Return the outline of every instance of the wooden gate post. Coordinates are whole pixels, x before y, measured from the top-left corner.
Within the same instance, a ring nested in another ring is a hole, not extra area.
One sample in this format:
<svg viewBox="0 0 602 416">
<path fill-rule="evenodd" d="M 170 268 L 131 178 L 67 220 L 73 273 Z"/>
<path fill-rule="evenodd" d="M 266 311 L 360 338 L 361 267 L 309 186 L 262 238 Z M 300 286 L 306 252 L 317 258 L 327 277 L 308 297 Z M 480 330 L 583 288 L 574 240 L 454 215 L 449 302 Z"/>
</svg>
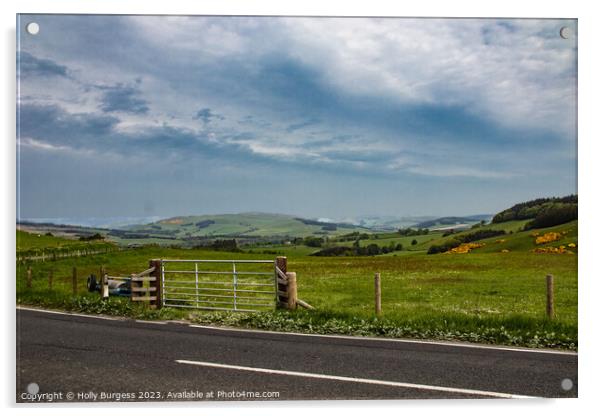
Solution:
<svg viewBox="0 0 602 416">
<path fill-rule="evenodd" d="M 149 276 L 155 277 L 155 280 L 149 282 L 149 286 L 155 288 L 154 292 L 150 292 L 150 296 L 154 296 L 157 298 L 153 301 L 150 301 L 150 305 L 154 305 L 156 308 L 160 309 L 162 306 L 162 261 L 159 259 L 154 259 L 149 261 L 149 268 L 154 267 L 154 271 L 149 274 Z"/>
<path fill-rule="evenodd" d="M 288 293 L 287 284 L 281 282 L 280 280 L 282 277 L 277 274 L 276 276 L 277 282 L 277 296 L 278 300 L 277 305 L 279 307 L 288 307 Z M 278 256 L 275 261 L 275 265 L 286 277 L 287 271 L 287 257 L 283 256 Z"/>
<path fill-rule="evenodd" d="M 286 273 L 287 279 L 287 292 L 288 296 L 287 303 L 287 309 L 292 310 L 297 309 L 297 289 L 296 274 L 297 273 L 293 272 Z"/>
</svg>

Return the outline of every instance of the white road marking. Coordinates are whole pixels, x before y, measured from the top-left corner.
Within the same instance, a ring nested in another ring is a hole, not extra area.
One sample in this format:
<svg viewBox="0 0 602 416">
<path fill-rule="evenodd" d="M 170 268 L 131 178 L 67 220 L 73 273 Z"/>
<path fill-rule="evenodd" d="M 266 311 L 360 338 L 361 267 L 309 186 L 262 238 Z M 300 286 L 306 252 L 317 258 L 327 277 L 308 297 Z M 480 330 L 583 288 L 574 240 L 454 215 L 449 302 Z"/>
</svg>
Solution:
<svg viewBox="0 0 602 416">
<path fill-rule="evenodd" d="M 357 336 L 336 335 L 326 334 L 316 334 L 289 332 L 283 332 L 263 330 L 230 328 L 211 326 L 197 325 L 191 324 L 189 327 L 225 331 L 255 333 L 262 333 L 276 335 L 287 335 L 311 337 L 317 337 L 341 339 L 368 341 L 395 342 L 400 343 L 423 344 L 454 347 L 467 348 L 497 350 L 518 352 L 539 353 L 547 354 L 570 355 L 577 356 L 578 352 L 568 351 L 560 351 L 537 349 L 520 348 L 488 345 L 462 343 L 458 342 L 451 342 L 407 339 L 384 338 Z"/>
<path fill-rule="evenodd" d="M 17 309 L 22 310 L 53 314 L 90 318 L 117 321 L 127 322 L 129 320 L 127 318 L 119 317 L 101 316 L 84 314 L 73 313 L 60 311 L 31 308 L 21 306 L 17 306 Z M 160 321 L 140 320 L 136 319 L 135 322 L 145 324 L 166 325 L 169 321 Z"/>
<path fill-rule="evenodd" d="M 98 319 L 108 320 L 115 321 L 125 321 L 125 319 L 121 317 L 116 317 L 102 316 L 82 314 L 58 311 L 41 309 L 24 307 L 22 306 L 15 307 L 20 310 L 32 311 L 37 312 L 52 314 L 64 315 Z"/>
<path fill-rule="evenodd" d="M 443 392 L 483 396 L 499 398 L 535 398 L 537 397 L 496 392 L 449 387 L 435 386 L 411 383 L 349 377 L 321 374 L 291 371 L 251 367 L 197 361 L 181 360 L 175 360 L 177 363 L 197 366 L 217 368 L 261 373 L 310 378 L 331 380 L 357 383 L 378 385 Z"/>
</svg>

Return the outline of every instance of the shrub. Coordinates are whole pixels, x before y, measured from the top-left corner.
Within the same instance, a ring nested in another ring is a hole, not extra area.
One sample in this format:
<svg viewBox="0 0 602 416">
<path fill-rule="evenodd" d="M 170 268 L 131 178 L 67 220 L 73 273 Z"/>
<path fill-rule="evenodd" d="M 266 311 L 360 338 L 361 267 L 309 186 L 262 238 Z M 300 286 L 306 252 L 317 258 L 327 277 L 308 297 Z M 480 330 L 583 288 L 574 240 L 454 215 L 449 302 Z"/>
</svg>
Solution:
<svg viewBox="0 0 602 416">
<path fill-rule="evenodd" d="M 323 238 L 319 237 L 307 236 L 309 237 L 304 238 L 303 242 L 305 246 L 312 247 L 322 247 L 324 240 Z"/>
<path fill-rule="evenodd" d="M 446 252 L 446 253 L 450 253 L 463 254 L 467 253 L 474 249 L 479 248 L 485 245 L 484 243 L 462 243 L 457 247 L 453 248 Z"/>
<path fill-rule="evenodd" d="M 325 248 L 317 252 L 312 254 L 312 256 L 348 256 L 355 255 L 356 253 L 355 249 L 350 247 L 338 246 L 331 247 Z"/>
<path fill-rule="evenodd" d="M 369 244 L 366 248 L 366 254 L 371 256 L 380 254 L 381 249 L 380 248 L 377 244 L 373 243 L 371 244 Z"/>
<path fill-rule="evenodd" d="M 437 245 L 432 245 L 427 252 L 427 254 L 434 254 L 447 252 L 458 247 L 462 244 L 467 244 L 479 240 L 493 237 L 505 234 L 505 231 L 501 230 L 482 229 L 463 235 L 455 237 L 441 244 Z"/>
<path fill-rule="evenodd" d="M 443 253 L 448 251 L 459 246 L 463 243 L 462 242 L 454 238 L 447 241 L 443 243 L 438 245 L 434 245 L 430 246 L 427 252 L 427 254 L 434 254 Z"/>
<path fill-rule="evenodd" d="M 196 223 L 195 222 L 195 226 L 199 229 L 201 229 L 211 226 L 209 225 L 215 224 L 215 221 L 213 220 L 204 220 Z"/>
<path fill-rule="evenodd" d="M 327 247 L 311 255 L 317 256 L 371 256 L 390 253 L 394 251 L 400 251 L 404 248 L 401 243 L 396 244 L 392 243 L 387 246 L 380 247 L 378 244 L 372 243 L 363 247 L 359 246 L 359 240 L 356 240 L 352 247 L 337 246 Z"/>
<path fill-rule="evenodd" d="M 95 234 L 87 236 L 82 236 L 78 238 L 80 239 L 78 240 L 83 241 L 104 240 L 105 237 L 98 233 L 95 233 Z"/>
<path fill-rule="evenodd" d="M 561 238 L 561 234 L 554 232 L 550 232 L 541 236 L 537 235 L 535 235 L 535 244 L 539 245 L 542 244 L 555 241 Z"/>
<path fill-rule="evenodd" d="M 502 235 L 506 235 L 504 230 L 499 230 L 483 229 L 481 230 L 475 231 L 465 235 L 457 237 L 462 243 L 467 243 L 488 238 L 494 237 Z"/>
<path fill-rule="evenodd" d="M 407 228 L 403 229 L 400 229 L 397 231 L 399 235 L 406 236 L 428 235 L 429 231 L 428 228 L 420 228 L 418 229 Z"/>
<path fill-rule="evenodd" d="M 194 246 L 194 248 L 206 248 L 208 247 L 214 250 L 219 251 L 239 252 L 243 251 L 238 248 L 236 239 L 228 239 L 224 240 L 217 240 L 213 241 L 210 245 L 202 245 L 204 244 Z"/>
</svg>

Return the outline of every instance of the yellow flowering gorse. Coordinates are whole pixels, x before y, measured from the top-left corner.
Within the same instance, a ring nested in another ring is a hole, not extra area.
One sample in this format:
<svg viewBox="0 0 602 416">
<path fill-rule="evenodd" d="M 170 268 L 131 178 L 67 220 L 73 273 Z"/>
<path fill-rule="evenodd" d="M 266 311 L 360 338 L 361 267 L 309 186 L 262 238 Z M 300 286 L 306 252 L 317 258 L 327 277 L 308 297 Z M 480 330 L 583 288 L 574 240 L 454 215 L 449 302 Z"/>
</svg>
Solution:
<svg viewBox="0 0 602 416">
<path fill-rule="evenodd" d="M 561 234 L 556 232 L 548 232 L 543 235 L 539 236 L 536 237 L 535 242 L 537 244 L 543 244 L 555 241 L 561 238 Z"/>
<path fill-rule="evenodd" d="M 473 249 L 479 248 L 484 246 L 486 244 L 482 243 L 464 243 L 459 246 L 451 249 L 446 252 L 446 254 L 464 254 L 469 252 Z"/>
</svg>

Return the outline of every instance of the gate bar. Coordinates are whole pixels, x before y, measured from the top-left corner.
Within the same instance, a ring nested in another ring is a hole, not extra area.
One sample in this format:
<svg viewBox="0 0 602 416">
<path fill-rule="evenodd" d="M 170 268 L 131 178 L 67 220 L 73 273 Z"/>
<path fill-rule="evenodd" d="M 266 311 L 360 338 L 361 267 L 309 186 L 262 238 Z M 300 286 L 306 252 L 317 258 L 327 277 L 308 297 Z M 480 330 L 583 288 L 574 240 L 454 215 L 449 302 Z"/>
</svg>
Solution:
<svg viewBox="0 0 602 416">
<path fill-rule="evenodd" d="M 170 262 L 192 263 L 196 262 L 197 263 L 257 263 L 272 264 L 275 262 L 272 260 L 185 260 L 164 259 L 161 261 L 165 263 Z"/>
<path fill-rule="evenodd" d="M 208 271 L 176 270 L 167 270 L 166 273 L 183 274 L 191 274 L 195 273 L 202 274 L 223 274 L 228 275 L 233 274 L 233 272 L 223 271 L 224 272 L 218 271 Z M 240 272 L 239 270 L 238 274 L 245 275 L 268 275 L 270 276 L 274 273 L 268 272 Z"/>
<path fill-rule="evenodd" d="M 237 279 L 237 282 L 239 286 L 273 286 L 273 284 L 271 283 L 246 283 Z M 202 285 L 206 284 L 207 285 L 229 285 L 232 283 L 228 282 L 217 282 L 199 281 L 198 283 Z M 196 284 L 196 281 L 170 281 L 169 283 L 191 284 L 190 285 Z M 190 289 L 195 289 L 191 285 Z"/>
</svg>

